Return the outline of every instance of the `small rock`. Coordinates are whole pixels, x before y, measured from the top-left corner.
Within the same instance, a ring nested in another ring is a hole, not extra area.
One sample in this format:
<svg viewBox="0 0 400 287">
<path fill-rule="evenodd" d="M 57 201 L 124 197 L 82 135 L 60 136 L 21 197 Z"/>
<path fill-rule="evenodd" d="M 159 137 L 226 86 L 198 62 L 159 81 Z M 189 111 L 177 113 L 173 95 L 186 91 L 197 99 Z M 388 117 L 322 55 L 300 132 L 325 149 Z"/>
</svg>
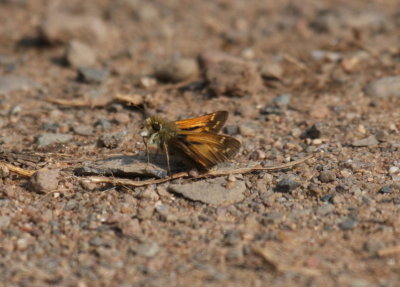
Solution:
<svg viewBox="0 0 400 287">
<path fill-rule="evenodd" d="M 157 207 L 155 208 L 157 212 L 161 217 L 164 220 L 168 219 L 169 213 L 169 209 L 170 209 L 168 205 L 160 204 L 155 206 Z"/>
<path fill-rule="evenodd" d="M 82 67 L 88 67 L 93 66 L 96 62 L 96 55 L 95 53 L 90 47 L 83 43 L 78 41 L 71 41 L 68 46 L 66 50 L 66 59 L 70 66 L 77 68 Z"/>
<path fill-rule="evenodd" d="M 326 60 L 330 62 L 337 62 L 342 59 L 342 54 L 335 52 L 320 50 L 313 50 L 311 53 L 311 57 L 315 60 L 319 61 Z"/>
<path fill-rule="evenodd" d="M 275 188 L 276 193 L 277 192 L 281 192 L 286 193 L 290 192 L 294 190 L 301 185 L 300 184 L 300 183 L 290 178 L 284 178 L 278 182 Z"/>
<path fill-rule="evenodd" d="M 145 206 L 138 208 L 138 212 L 137 217 L 138 219 L 143 220 L 150 219 L 153 215 L 155 209 L 153 205 L 147 204 Z"/>
<path fill-rule="evenodd" d="M 179 82 L 187 80 L 197 75 L 199 71 L 197 62 L 193 59 L 183 58 L 179 58 L 177 59 L 173 59 L 162 65 L 156 67 L 155 72 L 155 77 L 161 81 L 172 82 Z"/>
<path fill-rule="evenodd" d="M 262 81 L 255 64 L 221 53 L 215 52 L 210 52 L 208 53 L 204 53 L 200 56 L 200 60 L 205 71 L 205 76 L 209 84 L 210 89 L 217 95 L 221 94 L 225 94 L 229 96 L 243 96 L 255 93 L 262 89 Z"/>
<path fill-rule="evenodd" d="M 226 127 L 225 125 L 224 131 L 226 134 L 231 135 L 235 135 L 239 134 L 239 127 L 236 125 L 227 125 Z"/>
<path fill-rule="evenodd" d="M 333 212 L 334 212 L 335 208 L 336 207 L 332 204 L 325 204 L 321 206 L 320 206 L 317 211 L 317 215 L 324 216 Z"/>
<path fill-rule="evenodd" d="M 119 112 L 114 115 L 114 119 L 117 123 L 122 124 L 126 124 L 130 122 L 131 120 L 129 115 L 125 113 L 121 112 Z"/>
<path fill-rule="evenodd" d="M 186 198 L 195 201 L 199 201 L 204 203 L 217 205 L 230 204 L 242 201 L 244 198 L 244 192 L 246 189 L 245 182 L 238 180 L 234 182 L 235 186 L 229 189 L 225 187 L 227 181 L 223 178 L 216 178 L 205 181 L 199 181 L 190 183 L 182 184 L 172 184 L 168 187 L 169 191 L 180 194 Z"/>
<path fill-rule="evenodd" d="M 111 129 L 112 125 L 110 121 L 106 119 L 101 119 L 95 123 L 95 127 L 100 127 L 103 131 L 107 131 Z"/>
<path fill-rule="evenodd" d="M 356 220 L 352 218 L 348 218 L 338 224 L 339 228 L 341 228 L 343 230 L 350 230 L 357 226 L 358 223 L 357 220 Z"/>
<path fill-rule="evenodd" d="M 246 137 L 252 137 L 256 136 L 256 131 L 252 128 L 247 125 L 240 125 L 239 128 L 240 134 Z"/>
<path fill-rule="evenodd" d="M 377 98 L 400 97 L 400 76 L 395 76 L 391 77 L 387 77 L 379 79 L 369 83 L 364 89 L 364 91 L 368 96 Z"/>
<path fill-rule="evenodd" d="M 286 93 L 284 94 L 279 95 L 273 99 L 273 103 L 277 105 L 277 106 L 284 107 L 285 107 L 290 103 L 291 95 Z"/>
<path fill-rule="evenodd" d="M 384 248 L 384 244 L 382 241 L 378 241 L 370 239 L 371 240 L 366 241 L 363 245 L 363 249 L 368 252 L 372 255 L 376 255 L 376 254 L 380 249 Z"/>
<path fill-rule="evenodd" d="M 237 244 L 236 246 L 230 247 L 227 251 L 226 255 L 226 259 L 229 261 L 235 261 L 240 260 L 243 258 L 244 254 L 243 249 L 243 245 L 241 244 Z"/>
<path fill-rule="evenodd" d="M 383 186 L 379 191 L 379 193 L 385 194 L 389 194 L 393 192 L 393 190 L 392 186 L 386 185 L 388 186 Z"/>
<path fill-rule="evenodd" d="M 74 170 L 75 174 L 82 176 L 83 175 L 102 175 L 126 177 L 147 176 L 161 178 L 166 176 L 167 172 L 165 169 L 161 168 L 162 164 L 157 163 L 157 165 L 152 164 L 146 162 L 146 158 L 143 156 L 126 156 L 122 155 L 120 156 L 115 156 L 93 162 L 88 162 L 83 165 L 85 166 L 79 167 Z M 162 162 L 166 166 L 165 159 L 166 158 L 162 158 Z"/>
<path fill-rule="evenodd" d="M 80 125 L 73 128 L 75 134 L 83 136 L 89 136 L 93 134 L 93 127 L 89 125 Z"/>
<path fill-rule="evenodd" d="M 40 85 L 31 79 L 26 77 L 22 76 L 4 75 L 6 76 L 0 76 L 0 94 L 7 94 L 14 91 L 29 91 L 31 90 L 40 88 Z"/>
<path fill-rule="evenodd" d="M 40 27 L 40 31 L 43 38 L 48 42 L 52 44 L 63 43 L 67 43 L 72 40 L 79 40 L 89 44 L 95 43 L 98 44 L 105 44 L 107 41 L 113 43 L 109 26 L 101 19 L 91 15 L 75 15 L 64 13 L 58 13 L 51 12 Z"/>
<path fill-rule="evenodd" d="M 87 67 L 80 67 L 78 72 L 78 80 L 88 83 L 94 83 L 98 84 L 101 83 L 106 80 L 109 75 L 109 70 L 107 69 L 102 69 Z"/>
<path fill-rule="evenodd" d="M 39 136 L 37 140 L 39 147 L 44 147 L 52 144 L 59 143 L 66 143 L 72 140 L 73 138 L 73 136 L 69 134 L 50 133 L 46 133 Z"/>
<path fill-rule="evenodd" d="M 159 245 L 155 242 L 151 241 L 153 242 L 146 242 L 139 245 L 138 247 L 134 248 L 134 251 L 137 255 L 147 257 L 152 257 L 156 256 L 159 252 L 160 250 Z"/>
<path fill-rule="evenodd" d="M 35 191 L 41 193 L 47 193 L 56 190 L 58 186 L 59 181 L 58 178 L 60 174 L 59 175 L 59 170 L 40 170 L 36 172 L 35 172 L 30 179 L 30 182 L 34 190 Z"/>
<path fill-rule="evenodd" d="M 128 219 L 130 220 L 125 220 L 118 223 L 118 225 L 121 230 L 122 234 L 123 234 L 126 236 L 138 236 L 141 232 L 140 224 L 138 219 Z"/>
<path fill-rule="evenodd" d="M 4 215 L 0 216 L 0 230 L 5 229 L 8 227 L 11 221 L 11 220 L 10 216 L 9 216 Z"/>
<path fill-rule="evenodd" d="M 271 212 L 264 214 L 263 215 L 260 220 L 261 224 L 262 224 L 265 226 L 269 226 L 272 224 L 280 224 L 280 223 L 285 221 L 286 217 L 284 213 L 275 211 L 276 212 Z"/>
<path fill-rule="evenodd" d="M 400 170 L 400 168 L 396 166 L 391 166 L 389 169 L 389 174 L 394 174 L 399 172 Z"/>
<path fill-rule="evenodd" d="M 372 135 L 366 138 L 354 141 L 352 144 L 355 147 L 361 147 L 374 146 L 379 144 L 379 142 L 374 135 Z"/>
<path fill-rule="evenodd" d="M 309 112 L 309 113 L 312 118 L 319 119 L 323 119 L 327 118 L 330 113 L 330 111 L 328 107 L 324 105 L 320 104 L 314 104 L 316 105 L 312 106 Z"/>
<path fill-rule="evenodd" d="M 117 148 L 122 142 L 126 136 L 126 132 L 116 132 L 118 133 L 113 133 L 105 134 L 100 137 L 98 142 L 101 147 L 105 147 L 111 149 Z"/>
<path fill-rule="evenodd" d="M 302 136 L 303 138 L 318 139 L 322 137 L 327 136 L 329 133 L 329 128 L 327 124 L 322 122 L 320 123 L 316 123 L 306 130 Z"/>
<path fill-rule="evenodd" d="M 320 181 L 324 183 L 326 183 L 331 182 L 336 180 L 336 176 L 335 172 L 327 170 L 328 171 L 322 171 L 319 176 Z"/>
<path fill-rule="evenodd" d="M 260 73 L 262 77 L 263 78 L 268 80 L 269 79 L 276 79 L 278 80 L 282 78 L 284 71 L 282 65 L 281 65 L 278 63 L 265 63 L 267 64 L 263 64 L 260 68 Z"/>
<path fill-rule="evenodd" d="M 29 238 L 19 238 L 19 239 L 15 241 L 15 246 L 17 250 L 21 251 L 25 250 L 29 247 L 30 243 L 30 242 Z"/>
</svg>

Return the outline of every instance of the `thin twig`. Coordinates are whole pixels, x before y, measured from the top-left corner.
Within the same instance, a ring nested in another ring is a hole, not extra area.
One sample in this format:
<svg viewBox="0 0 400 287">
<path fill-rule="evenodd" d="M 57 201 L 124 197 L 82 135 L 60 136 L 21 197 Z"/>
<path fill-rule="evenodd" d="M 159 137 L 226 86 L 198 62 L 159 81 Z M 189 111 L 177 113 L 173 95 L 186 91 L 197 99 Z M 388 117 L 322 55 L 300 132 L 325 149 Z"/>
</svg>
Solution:
<svg viewBox="0 0 400 287">
<path fill-rule="evenodd" d="M 315 156 L 312 154 L 298 160 L 276 166 L 266 167 L 250 167 L 234 169 L 224 170 L 213 170 L 195 177 L 192 177 L 193 179 L 197 179 L 230 175 L 251 173 L 257 171 L 275 171 L 289 168 L 304 162 L 309 159 L 313 158 Z M 170 177 L 159 179 L 153 179 L 138 181 L 128 179 L 114 178 L 95 176 L 87 177 L 86 179 L 93 183 L 109 183 L 114 185 L 127 186 L 137 187 L 149 185 L 154 184 L 158 184 L 163 183 L 177 179 L 191 177 L 189 173 L 187 172 L 181 172 L 171 175 Z"/>
<path fill-rule="evenodd" d="M 21 176 L 25 177 L 29 177 L 33 175 L 36 171 L 28 170 L 21 168 L 18 167 L 8 163 L 1 161 L 0 162 L 0 168 L 4 168 L 10 170 L 8 171 L 13 172 Z"/>
</svg>

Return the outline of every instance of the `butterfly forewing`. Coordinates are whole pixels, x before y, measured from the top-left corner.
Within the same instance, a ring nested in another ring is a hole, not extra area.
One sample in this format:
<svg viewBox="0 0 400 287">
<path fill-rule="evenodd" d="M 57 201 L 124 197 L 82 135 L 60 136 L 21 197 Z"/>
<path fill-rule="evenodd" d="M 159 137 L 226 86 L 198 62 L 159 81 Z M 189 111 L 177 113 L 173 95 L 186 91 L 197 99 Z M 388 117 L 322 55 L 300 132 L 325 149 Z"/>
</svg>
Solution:
<svg viewBox="0 0 400 287">
<path fill-rule="evenodd" d="M 218 133 L 222 128 L 228 117 L 228 112 L 224 111 L 218 111 L 213 113 L 212 113 L 198 117 L 181 120 L 175 121 L 175 123 L 180 130 L 184 131 L 188 131 L 200 133 L 203 132 L 211 132 Z"/>
</svg>

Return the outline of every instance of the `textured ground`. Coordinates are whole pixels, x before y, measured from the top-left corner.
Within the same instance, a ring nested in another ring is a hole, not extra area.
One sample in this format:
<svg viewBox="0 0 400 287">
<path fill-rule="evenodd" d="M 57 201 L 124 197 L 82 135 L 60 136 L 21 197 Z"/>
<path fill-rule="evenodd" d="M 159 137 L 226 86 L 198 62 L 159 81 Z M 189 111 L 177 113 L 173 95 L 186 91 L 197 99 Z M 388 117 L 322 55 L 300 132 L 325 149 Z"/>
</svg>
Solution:
<svg viewBox="0 0 400 287">
<path fill-rule="evenodd" d="M 177 1 L 102 0 L 88 1 L 0 0 L 0 158 L 1 162 L 0 199 L 0 285 L 9 286 L 221 286 L 400 286 L 400 8 L 397 0 L 371 1 Z M 227 167 L 234 168 L 254 165 L 273 166 L 299 159 L 314 153 L 315 157 L 295 167 L 273 172 L 257 172 L 206 179 L 182 179 L 135 188 L 127 185 L 94 184 L 81 172 L 83 167 L 101 175 L 125 176 L 138 181 L 149 179 L 132 175 L 143 162 L 145 149 L 140 134 L 145 116 L 143 111 L 158 113 L 171 120 L 222 110 L 230 112 L 224 132 L 242 141 L 241 151 Z M 41 170 L 32 176 L 14 172 L 13 166 L 30 171 Z"/>
</svg>

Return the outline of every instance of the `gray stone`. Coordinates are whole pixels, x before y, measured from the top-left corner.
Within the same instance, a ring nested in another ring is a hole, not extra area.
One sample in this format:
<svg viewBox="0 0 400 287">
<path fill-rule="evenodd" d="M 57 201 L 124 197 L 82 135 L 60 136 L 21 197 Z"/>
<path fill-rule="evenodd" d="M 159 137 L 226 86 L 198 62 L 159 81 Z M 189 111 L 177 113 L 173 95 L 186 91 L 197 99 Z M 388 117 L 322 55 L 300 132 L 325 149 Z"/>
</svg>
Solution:
<svg viewBox="0 0 400 287">
<path fill-rule="evenodd" d="M 133 250 L 137 255 L 147 257 L 153 257 L 157 255 L 159 253 L 160 249 L 160 248 L 157 242 L 152 241 L 150 242 L 146 242 L 141 244 Z"/>
<path fill-rule="evenodd" d="M 156 165 L 147 162 L 147 158 L 143 157 L 135 156 L 125 156 L 121 155 L 100 160 L 93 162 L 85 163 L 85 165 L 74 170 L 77 175 L 86 175 L 115 176 L 126 177 L 143 176 L 147 176 L 161 178 L 167 176 L 167 171 L 164 169 Z"/>
<path fill-rule="evenodd" d="M 52 144 L 59 143 L 66 143 L 72 140 L 73 138 L 73 136 L 69 134 L 50 133 L 47 133 L 40 135 L 37 140 L 37 142 L 40 147 L 44 147 Z"/>
<path fill-rule="evenodd" d="M 331 182 L 336 180 L 336 176 L 335 172 L 327 170 L 328 171 L 321 171 L 319 178 L 321 182 L 326 183 Z"/>
<path fill-rule="evenodd" d="M 101 147 L 105 147 L 111 149 L 117 148 L 122 142 L 125 138 L 127 133 L 124 131 L 122 132 L 110 133 L 102 135 L 99 139 L 99 144 Z"/>
<path fill-rule="evenodd" d="M 376 80 L 369 83 L 364 89 L 364 91 L 368 96 L 377 98 L 400 97 L 400 76 L 395 76 L 391 77 L 387 77 Z"/>
<path fill-rule="evenodd" d="M 277 105 L 278 106 L 285 107 L 289 104 L 291 99 L 291 95 L 286 93 L 279 95 L 273 99 L 273 103 Z"/>
<path fill-rule="evenodd" d="M 108 41 L 112 42 L 109 26 L 101 19 L 91 15 L 76 15 L 64 13 L 51 12 L 40 26 L 41 35 L 46 41 L 53 44 L 62 43 L 66 43 L 72 40 L 80 40 L 87 43 L 105 44 Z"/>
<path fill-rule="evenodd" d="M 373 146 L 379 144 L 379 142 L 374 135 L 372 135 L 366 138 L 354 141 L 352 144 L 355 147 L 362 147 Z"/>
<path fill-rule="evenodd" d="M 225 178 L 216 178 L 214 179 L 205 180 L 189 183 L 180 184 L 178 183 L 169 185 L 168 190 L 172 192 L 180 194 L 186 198 L 195 201 L 199 201 L 204 203 L 217 205 L 230 204 L 244 200 L 244 193 L 246 189 L 245 183 L 240 180 L 233 182 L 234 186 L 231 188 L 226 187 L 227 182 Z"/>
<path fill-rule="evenodd" d="M 23 76 L 5 75 L 7 76 L 0 76 L 0 94 L 7 94 L 11 92 L 20 90 L 24 91 L 28 91 L 40 88 L 41 86 L 37 83 L 31 79 Z"/>
<path fill-rule="evenodd" d="M 83 136 L 89 136 L 93 134 L 93 127 L 89 125 L 80 125 L 73 128 L 75 134 Z"/>
<path fill-rule="evenodd" d="M 389 194 L 393 192 L 393 190 L 392 186 L 383 186 L 379 191 L 379 193 L 385 194 Z"/>
<path fill-rule="evenodd" d="M 208 82 L 210 90 L 211 90 L 217 95 L 225 94 L 229 96 L 244 96 L 256 93 L 263 88 L 262 80 L 257 68 L 256 64 L 219 52 L 207 52 L 200 55 L 200 60 L 205 71 L 205 76 Z"/>
<path fill-rule="evenodd" d="M 281 192 L 286 193 L 290 192 L 294 190 L 301 185 L 300 184 L 300 183 L 290 178 L 284 178 L 278 182 L 275 188 L 276 193 L 277 192 Z"/>
<path fill-rule="evenodd" d="M 9 216 L 4 215 L 0 216 L 0 230 L 4 229 L 8 227 L 11 221 L 11 220 L 10 216 Z"/>
<path fill-rule="evenodd" d="M 36 172 L 35 172 L 30 179 L 31 186 L 33 187 L 34 191 L 41 193 L 47 193 L 56 190 L 58 186 L 59 180 L 58 181 L 59 174 L 59 170 L 40 170 Z"/>
<path fill-rule="evenodd" d="M 70 66 L 77 68 L 80 67 L 86 67 L 93 66 L 96 62 L 96 55 L 94 51 L 87 45 L 81 42 L 77 41 L 71 41 L 68 46 L 66 50 L 66 59 Z"/>
<path fill-rule="evenodd" d="M 321 206 L 317 209 L 317 215 L 323 216 L 331 213 L 335 210 L 335 206 L 331 204 L 325 204 Z"/>
<path fill-rule="evenodd" d="M 350 230 L 357 226 L 358 222 L 358 221 L 352 218 L 347 218 L 338 224 L 339 228 L 341 228 L 343 230 Z"/>
<path fill-rule="evenodd" d="M 184 81 L 193 77 L 198 74 L 198 66 L 197 61 L 193 59 L 180 58 L 178 59 L 173 59 L 155 68 L 155 75 L 158 79 L 162 81 L 173 82 L 177 82 Z"/>
<path fill-rule="evenodd" d="M 79 80 L 88 83 L 97 83 L 97 84 L 101 83 L 107 79 L 109 75 L 109 70 L 107 69 L 102 69 L 87 67 L 80 67 L 78 73 L 79 71 L 78 78 Z"/>
</svg>

